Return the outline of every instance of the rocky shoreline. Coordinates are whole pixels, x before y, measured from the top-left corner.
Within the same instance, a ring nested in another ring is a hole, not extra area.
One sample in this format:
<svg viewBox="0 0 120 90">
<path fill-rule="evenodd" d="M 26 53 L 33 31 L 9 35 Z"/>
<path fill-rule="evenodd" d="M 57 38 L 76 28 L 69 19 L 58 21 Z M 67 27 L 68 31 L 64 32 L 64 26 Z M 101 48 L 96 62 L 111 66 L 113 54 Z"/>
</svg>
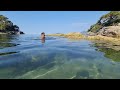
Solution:
<svg viewBox="0 0 120 90">
<path fill-rule="evenodd" d="M 46 35 L 49 36 L 58 36 L 67 38 L 72 39 L 79 39 L 83 38 L 83 35 L 81 33 L 77 32 L 72 32 L 65 34 L 59 33 Z"/>
<path fill-rule="evenodd" d="M 120 25 L 116 25 L 118 26 L 110 26 L 104 27 L 97 32 L 96 33 L 92 32 L 88 32 L 89 37 L 90 36 L 94 36 L 98 35 L 105 36 L 109 37 L 120 38 Z"/>
<path fill-rule="evenodd" d="M 70 39 L 79 40 L 83 39 L 84 40 L 88 40 L 92 42 L 97 43 L 96 45 L 99 47 L 104 47 L 113 49 L 117 51 L 119 51 L 120 49 L 120 38 L 108 37 L 109 36 L 95 35 L 90 36 L 92 35 L 84 35 L 78 32 L 70 32 L 72 33 L 64 34 L 59 33 L 61 34 L 50 34 L 47 36 L 51 36 L 64 37 Z"/>
</svg>

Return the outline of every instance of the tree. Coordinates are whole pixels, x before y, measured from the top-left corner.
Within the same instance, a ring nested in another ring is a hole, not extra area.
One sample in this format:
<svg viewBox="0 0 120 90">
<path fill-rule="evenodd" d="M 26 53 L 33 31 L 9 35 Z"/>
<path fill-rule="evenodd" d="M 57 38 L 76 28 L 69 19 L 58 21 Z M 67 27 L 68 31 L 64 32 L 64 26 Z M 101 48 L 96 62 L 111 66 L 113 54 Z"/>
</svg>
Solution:
<svg viewBox="0 0 120 90">
<path fill-rule="evenodd" d="M 15 33 L 20 32 L 19 29 L 19 27 L 18 26 L 13 24 L 9 19 L 8 21 L 8 18 L 2 15 L 0 15 L 0 32 L 9 33 Z"/>
</svg>

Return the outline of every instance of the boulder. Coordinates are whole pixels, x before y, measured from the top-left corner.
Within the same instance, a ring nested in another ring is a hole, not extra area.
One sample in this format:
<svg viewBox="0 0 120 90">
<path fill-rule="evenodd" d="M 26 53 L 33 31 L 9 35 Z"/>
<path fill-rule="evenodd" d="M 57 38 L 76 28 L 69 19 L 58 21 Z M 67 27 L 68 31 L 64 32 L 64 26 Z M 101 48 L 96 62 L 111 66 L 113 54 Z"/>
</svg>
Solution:
<svg viewBox="0 0 120 90">
<path fill-rule="evenodd" d="M 120 35 L 120 26 L 107 26 L 109 27 L 104 27 L 97 32 L 97 35 L 99 35 L 111 37 L 119 37 Z"/>
</svg>

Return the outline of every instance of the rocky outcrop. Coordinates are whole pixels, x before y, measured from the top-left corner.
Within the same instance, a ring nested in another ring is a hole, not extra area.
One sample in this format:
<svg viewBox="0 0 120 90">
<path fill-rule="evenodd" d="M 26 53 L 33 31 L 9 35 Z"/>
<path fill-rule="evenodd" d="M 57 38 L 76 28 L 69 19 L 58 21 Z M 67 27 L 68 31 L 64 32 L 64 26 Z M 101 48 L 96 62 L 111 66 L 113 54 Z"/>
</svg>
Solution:
<svg viewBox="0 0 120 90">
<path fill-rule="evenodd" d="M 104 27 L 97 32 L 96 34 L 99 35 L 111 37 L 120 37 L 120 26 L 107 26 L 109 27 Z"/>
<path fill-rule="evenodd" d="M 104 15 L 101 17 L 100 18 L 96 24 L 92 25 L 88 31 L 88 35 L 92 36 L 96 35 L 100 35 L 110 37 L 120 37 L 120 11 L 112 11 L 108 13 L 109 14 Z"/>
<path fill-rule="evenodd" d="M 97 34 L 93 32 L 88 32 L 87 35 L 90 36 L 95 36 Z"/>
<path fill-rule="evenodd" d="M 8 34 L 13 35 L 20 34 L 24 34 L 24 32 L 20 31 L 19 27 L 18 26 L 13 24 L 9 19 L 8 21 L 8 18 L 2 15 L 0 15 L 0 34 Z"/>
</svg>

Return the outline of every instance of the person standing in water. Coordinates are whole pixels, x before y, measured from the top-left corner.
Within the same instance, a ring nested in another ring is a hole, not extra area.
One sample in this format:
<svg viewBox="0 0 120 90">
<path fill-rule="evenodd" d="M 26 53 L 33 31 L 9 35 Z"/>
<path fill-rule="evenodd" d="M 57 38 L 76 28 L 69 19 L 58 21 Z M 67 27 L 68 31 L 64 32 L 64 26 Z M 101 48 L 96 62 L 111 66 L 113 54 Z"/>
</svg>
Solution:
<svg viewBox="0 0 120 90">
<path fill-rule="evenodd" d="M 45 33 L 43 31 L 41 34 L 41 40 L 43 44 L 45 41 Z"/>
</svg>

